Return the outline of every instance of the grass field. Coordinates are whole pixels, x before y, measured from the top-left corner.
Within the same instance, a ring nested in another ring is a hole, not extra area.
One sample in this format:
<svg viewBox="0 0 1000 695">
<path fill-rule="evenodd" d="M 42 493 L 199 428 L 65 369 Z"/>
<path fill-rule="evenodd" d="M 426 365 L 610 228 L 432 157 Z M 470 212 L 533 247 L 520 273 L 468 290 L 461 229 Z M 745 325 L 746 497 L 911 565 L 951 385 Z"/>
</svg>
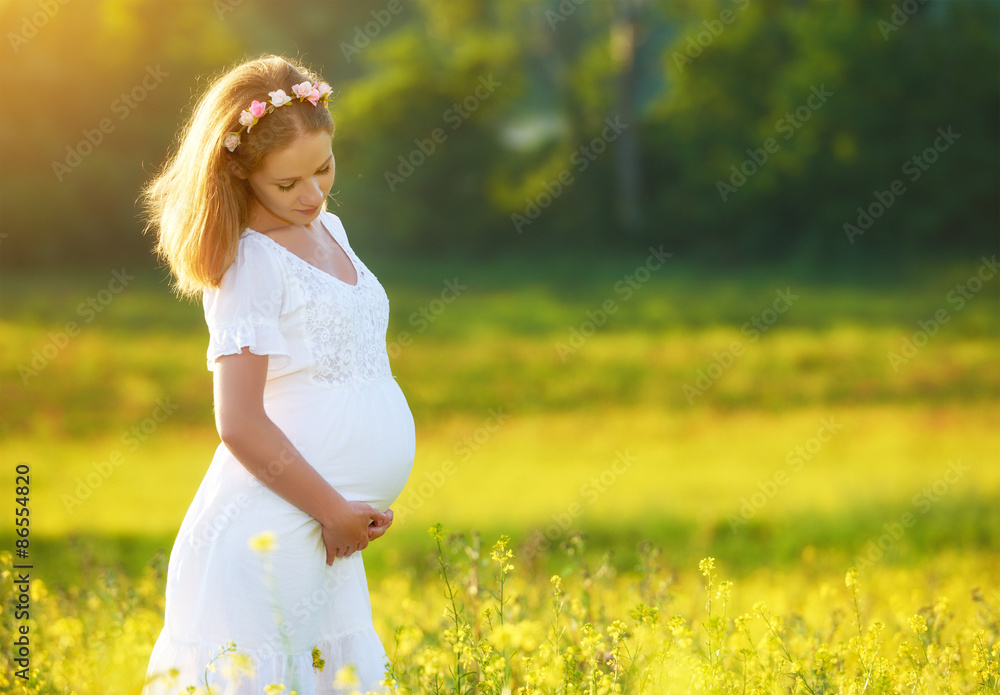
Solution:
<svg viewBox="0 0 1000 695">
<path fill-rule="evenodd" d="M 480 692 L 498 692 L 507 684 L 526 692 L 995 692 L 1000 648 L 1000 303 L 991 264 L 972 259 L 969 263 L 865 273 L 846 280 L 780 268 L 722 272 L 654 257 L 370 265 L 381 278 L 393 304 L 388 338 L 394 371 L 417 420 L 417 459 L 409 485 L 396 505 L 397 523 L 387 537 L 365 551 L 379 631 L 391 654 L 396 644 L 399 684 L 420 693 L 455 682 L 459 670 L 475 674 Z M 27 692 L 136 692 L 162 613 L 162 564 L 216 445 L 201 309 L 171 299 L 158 272 L 4 273 L 0 373 L 4 386 L 2 431 L 5 510 L 13 508 L 14 470 L 19 461 L 31 465 L 31 548 L 36 588 L 36 689 Z M 515 566 L 508 577 L 514 632 L 483 619 L 488 587 L 502 564 L 490 559 L 489 548 L 505 533 Z M 434 577 L 441 558 L 453 562 L 462 600 L 472 603 L 459 616 Z M 425 530 L 437 521 L 466 540 L 443 534 L 440 557 Z M 721 581 L 734 581 L 727 616 L 720 621 Z M 14 549 L 13 523 L 0 529 L 0 549 Z M 562 613 L 549 575 L 562 574 Z M 930 628 L 921 633 L 909 620 L 920 614 Z M 6 645 L 15 622 L 2 612 Z M 442 611 L 452 606 L 452 628 L 448 633 Z M 848 568 L 859 570 L 857 582 L 845 585 Z M 472 553 L 473 533 L 484 546 Z"/>
</svg>

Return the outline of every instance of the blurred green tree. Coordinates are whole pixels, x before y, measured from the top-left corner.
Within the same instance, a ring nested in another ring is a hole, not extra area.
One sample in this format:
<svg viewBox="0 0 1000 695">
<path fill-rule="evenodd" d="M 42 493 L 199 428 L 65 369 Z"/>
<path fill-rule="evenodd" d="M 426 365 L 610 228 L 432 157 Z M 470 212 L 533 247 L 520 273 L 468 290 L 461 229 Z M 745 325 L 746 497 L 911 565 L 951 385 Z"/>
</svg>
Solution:
<svg viewBox="0 0 1000 695">
<path fill-rule="evenodd" d="M 100 0 L 62 5 L 40 20 L 37 0 L 0 2 L 0 26 L 8 42 L 2 57 L 0 127 L 0 262 L 3 266 L 149 259 L 135 202 L 141 186 L 163 159 L 180 122 L 209 76 L 246 56 L 269 52 L 291 55 L 318 67 L 335 87 L 337 177 L 333 210 L 349 216 L 364 238 L 380 239 L 399 253 L 493 254 L 503 251 L 626 250 L 661 242 L 678 251 L 732 264 L 791 257 L 821 268 L 925 255 L 984 253 L 996 247 L 1000 95 L 1000 4 L 970 0 L 502 0 L 340 0 L 163 2 L 159 0 Z"/>
<path fill-rule="evenodd" d="M 973 2 L 931 2 L 927 4 L 846 0 L 838 2 L 662 2 L 665 13 L 686 27 L 662 56 L 670 83 L 646 122 L 649 177 L 660 185 L 649 202 L 654 217 L 672 221 L 663 232 L 676 247 L 704 250 L 733 261 L 796 256 L 818 265 L 951 252 L 983 252 L 996 247 L 998 114 L 998 4 Z M 858 207 L 866 209 L 898 179 L 907 189 L 862 236 L 849 239 L 843 225 L 858 223 Z M 686 63 L 675 58 L 688 52 L 690 34 L 703 31 L 728 7 L 737 15 L 698 57 Z M 903 166 L 934 145 L 940 127 L 962 136 L 913 181 Z M 767 138 L 775 139 L 779 149 L 761 156 Z M 895 24 L 904 3 L 911 12 L 899 27 Z M 819 103 L 811 94 L 818 89 L 831 94 Z M 743 166 L 745 182 L 733 172 Z"/>
</svg>

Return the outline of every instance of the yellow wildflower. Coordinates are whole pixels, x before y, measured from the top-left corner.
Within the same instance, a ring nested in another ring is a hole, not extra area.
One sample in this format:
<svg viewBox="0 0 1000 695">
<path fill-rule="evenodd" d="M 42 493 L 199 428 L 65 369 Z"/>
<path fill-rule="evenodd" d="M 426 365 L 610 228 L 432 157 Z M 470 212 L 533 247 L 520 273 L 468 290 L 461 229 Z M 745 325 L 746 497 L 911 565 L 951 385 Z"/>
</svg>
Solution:
<svg viewBox="0 0 1000 695">
<path fill-rule="evenodd" d="M 326 661 L 322 657 L 322 653 L 318 646 L 315 646 L 312 651 L 313 667 L 315 669 L 322 671 L 325 665 Z"/>
<path fill-rule="evenodd" d="M 270 553 L 277 550 L 276 534 L 271 531 L 264 531 L 250 538 L 248 542 L 249 547 L 256 552 L 261 553 Z"/>
<path fill-rule="evenodd" d="M 255 672 L 254 662 L 251 656 L 244 652 L 234 651 L 229 654 L 226 662 L 222 664 L 222 671 L 228 680 L 235 682 L 239 682 L 245 676 L 252 676 Z"/>
<path fill-rule="evenodd" d="M 710 576 L 715 567 L 715 561 L 714 557 L 708 557 L 703 559 L 699 563 L 699 569 L 705 578 Z"/>
<path fill-rule="evenodd" d="M 337 671 L 334 682 L 334 687 L 339 688 L 349 688 L 359 685 L 359 680 L 356 671 L 356 667 L 352 664 L 348 664 Z"/>
</svg>

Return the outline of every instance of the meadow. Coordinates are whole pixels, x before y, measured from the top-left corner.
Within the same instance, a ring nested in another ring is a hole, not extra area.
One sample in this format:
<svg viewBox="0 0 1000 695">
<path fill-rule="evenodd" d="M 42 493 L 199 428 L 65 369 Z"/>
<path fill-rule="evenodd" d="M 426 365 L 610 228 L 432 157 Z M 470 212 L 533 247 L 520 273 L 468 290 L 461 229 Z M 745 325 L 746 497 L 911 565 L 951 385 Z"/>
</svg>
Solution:
<svg viewBox="0 0 1000 695">
<path fill-rule="evenodd" d="M 388 340 L 393 369 L 417 420 L 417 459 L 390 533 L 365 551 L 376 626 L 393 660 L 399 692 L 640 693 L 811 693 L 996 692 L 1000 684 L 1000 467 L 996 458 L 1000 439 L 1000 304 L 992 259 L 859 270 L 854 277 L 785 267 L 716 269 L 644 252 L 630 257 L 369 262 L 393 303 Z M 163 572 L 172 539 L 216 447 L 201 306 L 175 301 L 158 271 L 111 268 L 90 272 L 4 273 L 0 371 L 4 386 L 0 478 L 12 519 L 16 464 L 31 466 L 32 676 L 27 685 L 12 677 L 11 649 L 3 649 L 1 686 L 19 693 L 138 693 L 151 645 L 162 624 Z M 0 616 L 0 641 L 10 646 L 17 624 L 7 601 Z M 11 555 L 3 553 L 3 594 L 14 596 Z M 15 549 L 14 525 L 0 527 L 0 549 Z"/>
</svg>

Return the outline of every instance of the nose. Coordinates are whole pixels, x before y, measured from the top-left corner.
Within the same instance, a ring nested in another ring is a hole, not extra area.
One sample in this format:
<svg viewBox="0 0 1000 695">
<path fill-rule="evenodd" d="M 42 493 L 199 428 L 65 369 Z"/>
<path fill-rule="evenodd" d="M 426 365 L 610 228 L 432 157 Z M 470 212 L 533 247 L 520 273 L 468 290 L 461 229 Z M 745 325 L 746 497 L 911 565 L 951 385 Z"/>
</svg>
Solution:
<svg viewBox="0 0 1000 695">
<path fill-rule="evenodd" d="M 309 184 L 303 188 L 303 194 L 300 199 L 300 203 L 308 207 L 315 207 L 321 203 L 325 196 L 323 189 L 316 178 L 311 178 Z"/>
</svg>

